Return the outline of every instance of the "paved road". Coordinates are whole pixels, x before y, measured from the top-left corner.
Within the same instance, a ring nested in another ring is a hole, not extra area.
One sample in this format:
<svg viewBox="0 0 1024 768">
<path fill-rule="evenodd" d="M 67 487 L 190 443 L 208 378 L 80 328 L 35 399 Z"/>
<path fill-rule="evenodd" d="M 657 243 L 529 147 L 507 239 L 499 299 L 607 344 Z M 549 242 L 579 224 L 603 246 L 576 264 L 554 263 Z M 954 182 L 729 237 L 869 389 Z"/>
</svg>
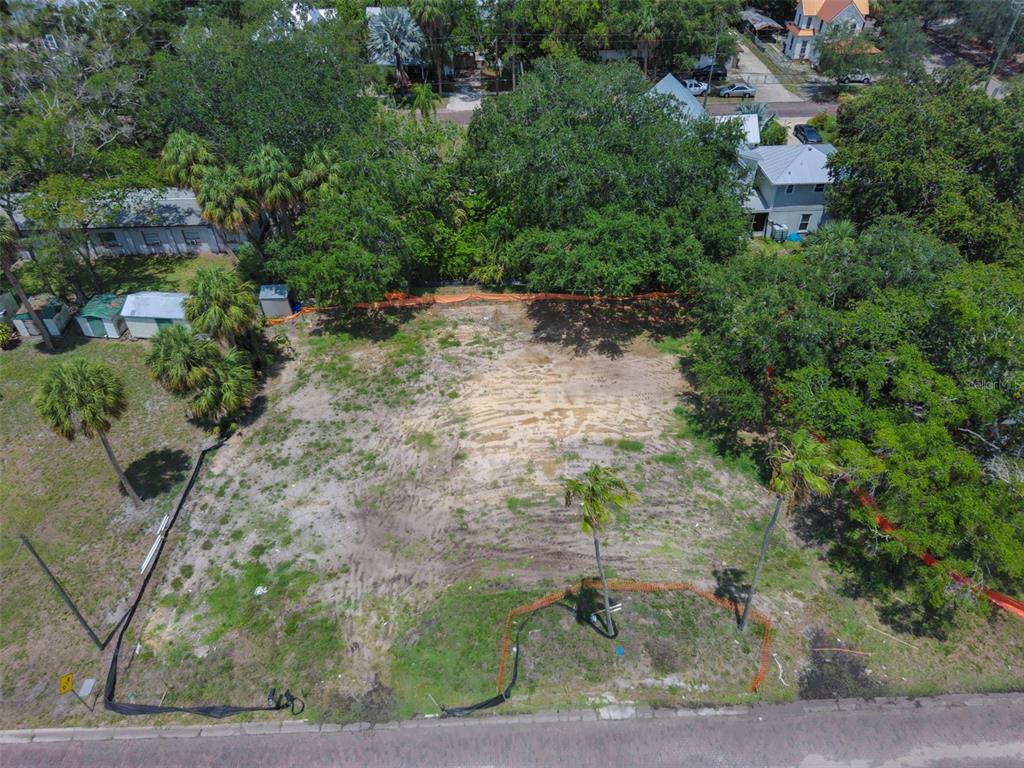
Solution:
<svg viewBox="0 0 1024 768">
<path fill-rule="evenodd" d="M 927 699 L 917 708 L 805 712 L 797 705 L 758 708 L 742 714 L 601 721 L 535 723 L 456 723 L 451 727 L 435 724 L 429 727 L 376 729 L 353 733 L 253 735 L 3 745 L 0 753 L 3 768 L 69 768 L 81 766 L 168 768 L 173 766 L 242 768 L 285 765 L 305 768 L 359 766 L 401 767 L 414 766 L 671 766 L 675 768 L 781 766 L 805 768 L 954 768 L 1020 768 L 1024 763 L 1024 699 L 1000 698 L 974 706 L 948 706 Z"/>
</svg>

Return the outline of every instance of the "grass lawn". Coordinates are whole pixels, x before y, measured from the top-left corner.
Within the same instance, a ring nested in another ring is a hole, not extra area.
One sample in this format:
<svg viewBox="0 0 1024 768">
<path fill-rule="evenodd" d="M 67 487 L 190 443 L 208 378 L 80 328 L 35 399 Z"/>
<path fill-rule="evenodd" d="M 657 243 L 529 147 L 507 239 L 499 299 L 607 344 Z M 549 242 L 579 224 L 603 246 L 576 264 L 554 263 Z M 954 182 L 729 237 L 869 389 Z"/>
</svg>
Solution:
<svg viewBox="0 0 1024 768">
<path fill-rule="evenodd" d="M 24 711 L 19 708 L 27 691 L 54 685 L 55 676 L 72 670 L 81 676 L 101 676 L 100 657 L 20 542 L 19 535 L 27 535 L 103 638 L 124 606 L 157 523 L 169 507 L 189 467 L 201 435 L 185 418 L 184 403 L 169 396 L 151 379 L 143 363 L 147 343 L 114 341 L 67 338 L 55 355 L 45 354 L 38 345 L 24 343 L 12 351 L 0 352 L 0 405 L 5 445 L 0 460 L 0 586 L 0 672 L 7 723 L 73 706 L 54 697 L 41 701 L 34 697 Z M 77 439 L 74 443 L 53 435 L 36 415 L 31 404 L 32 393 L 50 365 L 79 358 L 105 361 L 124 379 L 129 407 L 110 432 L 110 442 L 140 495 L 154 504 L 144 511 L 128 510 L 114 473 L 98 440 Z"/>
<path fill-rule="evenodd" d="M 203 254 L 196 256 L 133 256 L 105 257 L 98 260 L 96 269 L 102 284 L 102 291 L 118 294 L 146 291 L 183 291 L 199 266 L 216 265 L 233 268 L 237 262 L 233 254 Z M 26 292 L 32 294 L 47 290 L 33 263 L 23 261 L 17 273 Z M 92 287 L 86 282 L 86 291 Z"/>
</svg>

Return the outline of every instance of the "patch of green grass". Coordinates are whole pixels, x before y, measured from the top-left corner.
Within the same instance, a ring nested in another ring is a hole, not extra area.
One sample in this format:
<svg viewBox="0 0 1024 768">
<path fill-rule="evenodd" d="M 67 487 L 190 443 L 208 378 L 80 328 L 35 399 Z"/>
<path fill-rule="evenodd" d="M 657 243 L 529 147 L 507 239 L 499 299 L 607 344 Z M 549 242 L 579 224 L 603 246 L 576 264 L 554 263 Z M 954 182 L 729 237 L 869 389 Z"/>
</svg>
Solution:
<svg viewBox="0 0 1024 768">
<path fill-rule="evenodd" d="M 693 444 L 696 449 L 710 455 L 719 467 L 740 475 L 756 483 L 762 483 L 761 468 L 750 450 L 730 451 L 721 450 L 714 440 L 696 424 L 688 410 L 678 405 L 673 412 L 675 419 L 671 433 L 676 439 L 685 440 Z"/>
<path fill-rule="evenodd" d="M 688 352 L 690 345 L 689 340 L 685 337 L 666 337 L 656 341 L 655 346 L 660 352 L 676 356 L 681 356 Z"/>
<path fill-rule="evenodd" d="M 553 606 L 515 620 L 514 631 L 523 626 L 519 639 L 522 649 L 518 683 L 506 707 L 511 710 L 587 706 L 589 698 L 617 681 L 673 674 L 701 693 L 693 694 L 680 689 L 674 698 L 675 703 L 742 695 L 756 671 L 761 628 L 756 625 L 746 637 L 737 633 L 734 615 L 717 605 L 688 593 L 664 594 L 615 593 L 612 598 L 623 603 L 623 610 L 615 614 L 620 636 L 611 643 L 577 622 L 569 611 Z M 447 705 L 464 705 L 494 696 L 501 638 L 506 614 L 510 608 L 531 602 L 541 593 L 504 589 L 479 582 L 460 583 L 445 591 L 424 613 L 402 625 L 391 652 L 391 676 L 398 718 L 438 711 L 432 700 Z M 623 647 L 623 657 L 616 656 L 615 646 Z"/>
<path fill-rule="evenodd" d="M 611 442 L 618 450 L 626 452 L 641 452 L 644 448 L 644 443 L 641 441 L 633 439 L 622 438 Z"/>
<path fill-rule="evenodd" d="M 528 499 L 512 496 L 506 499 L 506 505 L 509 511 L 516 515 L 524 514 L 531 504 Z"/>
<path fill-rule="evenodd" d="M 669 466 L 678 468 L 684 464 L 685 459 L 677 453 L 670 453 L 666 454 L 660 454 L 652 458 L 657 462 Z"/>
<path fill-rule="evenodd" d="M 436 435 L 430 431 L 416 432 L 409 435 L 407 442 L 417 448 L 423 450 L 432 450 L 438 448 L 438 443 Z"/>
<path fill-rule="evenodd" d="M 441 349 L 446 349 L 461 346 L 461 341 L 453 334 L 449 333 L 439 337 L 438 344 Z"/>
</svg>

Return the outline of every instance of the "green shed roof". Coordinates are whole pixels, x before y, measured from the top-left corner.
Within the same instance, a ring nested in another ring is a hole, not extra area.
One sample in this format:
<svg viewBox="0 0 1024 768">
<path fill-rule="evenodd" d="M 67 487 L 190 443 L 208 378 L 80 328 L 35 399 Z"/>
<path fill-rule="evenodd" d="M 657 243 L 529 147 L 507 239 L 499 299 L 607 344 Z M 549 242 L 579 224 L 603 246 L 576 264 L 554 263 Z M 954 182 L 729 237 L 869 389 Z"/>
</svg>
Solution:
<svg viewBox="0 0 1024 768">
<path fill-rule="evenodd" d="M 64 305 L 59 299 L 48 294 L 41 294 L 29 298 L 29 303 L 39 315 L 41 319 L 52 319 L 60 312 Z M 15 317 L 22 320 L 30 318 L 30 313 L 24 303 L 19 306 L 19 310 Z"/>
<path fill-rule="evenodd" d="M 80 311 L 79 315 L 86 317 L 102 318 L 104 319 L 118 316 L 125 301 L 125 296 L 120 296 L 112 294 L 104 294 L 93 297 Z"/>
</svg>

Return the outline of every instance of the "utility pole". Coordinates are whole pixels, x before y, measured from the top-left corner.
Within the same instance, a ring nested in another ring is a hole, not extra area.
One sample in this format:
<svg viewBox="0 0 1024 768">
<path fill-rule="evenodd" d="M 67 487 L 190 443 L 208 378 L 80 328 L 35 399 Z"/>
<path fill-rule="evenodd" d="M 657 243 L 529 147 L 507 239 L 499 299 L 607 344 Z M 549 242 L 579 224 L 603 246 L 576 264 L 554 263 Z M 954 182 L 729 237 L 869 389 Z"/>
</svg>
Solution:
<svg viewBox="0 0 1024 768">
<path fill-rule="evenodd" d="M 721 20 L 715 42 L 714 51 L 710 65 L 707 78 L 707 87 L 704 93 L 702 106 L 706 108 L 708 98 L 711 88 L 711 82 L 714 70 L 717 60 L 717 53 L 719 46 L 720 37 L 724 29 L 724 15 Z"/>
<path fill-rule="evenodd" d="M 1009 0 L 1009 4 L 1014 14 L 1009 30 L 1006 36 L 1003 40 L 997 53 L 990 72 L 990 80 L 994 77 L 1000 61 L 1009 41 L 1013 36 L 1017 24 L 1024 12 L 1024 0 Z"/>
</svg>

